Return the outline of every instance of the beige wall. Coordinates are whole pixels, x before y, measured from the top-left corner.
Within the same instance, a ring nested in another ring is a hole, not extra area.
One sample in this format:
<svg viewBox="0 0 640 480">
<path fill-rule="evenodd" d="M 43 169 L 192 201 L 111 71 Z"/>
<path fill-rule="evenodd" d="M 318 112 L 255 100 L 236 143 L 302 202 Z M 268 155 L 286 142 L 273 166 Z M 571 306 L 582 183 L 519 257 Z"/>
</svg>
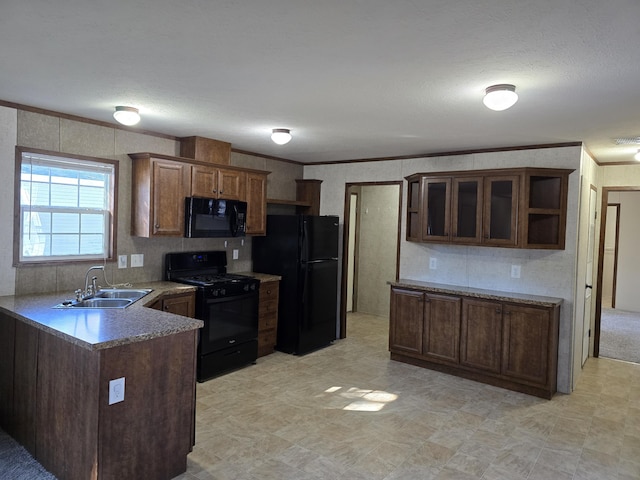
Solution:
<svg viewBox="0 0 640 480">
<path fill-rule="evenodd" d="M 620 213 L 618 255 L 618 261 L 615 304 L 617 309 L 636 312 L 640 312 L 640 297 L 638 289 L 640 282 L 640 249 L 638 249 L 638 241 L 640 234 L 640 192 L 610 192 L 608 198 L 609 203 L 620 203 Z"/>
<path fill-rule="evenodd" d="M 400 277 L 442 283 L 512 292 L 518 292 L 562 298 L 558 376 L 558 387 L 561 392 L 570 392 L 572 387 L 573 361 L 575 352 L 573 348 L 575 287 L 576 278 L 581 164 L 583 160 L 581 147 L 559 148 L 471 154 L 458 156 L 410 159 L 406 160 L 330 165 L 313 165 L 305 167 L 305 178 L 323 179 L 321 199 L 321 213 L 343 216 L 345 183 L 402 180 L 413 173 L 532 166 L 576 169 L 569 177 L 569 195 L 565 250 L 531 250 L 424 244 L 405 241 L 405 220 L 403 216 L 400 249 Z M 510 273 L 512 264 L 521 265 L 521 279 L 511 279 Z M 430 256 L 438 259 L 438 270 L 428 269 Z M 403 212 L 406 208 L 406 181 L 403 188 Z"/>
<path fill-rule="evenodd" d="M 0 224 L 4 225 L 0 230 L 0 275 L 0 295 L 13 295 L 15 291 L 15 270 L 12 266 L 13 258 L 13 237 L 14 185 L 13 181 L 15 168 L 15 146 L 17 135 L 17 110 L 8 108 L 0 107 L 0 179 Z"/>
<path fill-rule="evenodd" d="M 359 219 L 357 289 L 357 311 L 382 316 L 387 316 L 389 312 L 389 298 L 387 281 L 395 278 L 396 273 L 398 230 L 399 186 L 395 185 L 361 186 Z"/>
<path fill-rule="evenodd" d="M 1 191 L 0 221 L 5 227 L 0 234 L 0 241 L 5 245 L 12 245 L 13 215 L 13 185 L 15 156 L 14 151 L 15 145 L 66 153 L 113 159 L 119 161 L 117 255 L 144 254 L 144 267 L 138 268 L 118 269 L 116 263 L 106 262 L 107 280 L 112 283 L 138 283 L 163 279 L 163 257 L 167 252 L 198 250 L 227 250 L 229 272 L 247 271 L 251 269 L 251 238 L 226 240 L 220 239 L 197 239 L 175 238 L 151 239 L 130 236 L 131 212 L 131 163 L 127 153 L 149 152 L 175 156 L 179 154 L 179 143 L 173 140 L 36 113 L 0 107 L 0 173 L 4 174 L 6 188 Z M 23 294 L 54 291 L 70 293 L 82 286 L 88 265 L 31 266 L 13 269 L 11 248 L 5 248 L 0 255 L 0 294 Z M 295 199 L 295 178 L 302 178 L 302 166 L 244 154 L 232 153 L 231 164 L 239 166 L 272 171 L 268 178 L 268 197 Z M 239 249 L 239 260 L 232 260 L 232 249 Z"/>
</svg>

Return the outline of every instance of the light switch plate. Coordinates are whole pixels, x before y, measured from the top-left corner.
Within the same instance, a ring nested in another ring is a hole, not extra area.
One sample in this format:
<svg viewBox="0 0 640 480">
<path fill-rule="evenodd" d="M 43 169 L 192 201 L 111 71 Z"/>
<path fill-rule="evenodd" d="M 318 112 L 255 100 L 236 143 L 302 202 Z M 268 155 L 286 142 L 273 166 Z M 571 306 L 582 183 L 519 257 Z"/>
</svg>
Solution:
<svg viewBox="0 0 640 480">
<path fill-rule="evenodd" d="M 511 265 L 511 277 L 514 278 L 520 278 L 521 274 L 521 266 L 519 265 Z"/>
<path fill-rule="evenodd" d="M 121 269 L 127 268 L 127 255 L 119 255 L 118 258 L 118 268 Z"/>
<path fill-rule="evenodd" d="M 144 254 L 132 254 L 131 257 L 131 267 L 143 267 L 144 261 Z"/>
<path fill-rule="evenodd" d="M 232 256 L 233 260 L 237 260 L 239 257 L 239 250 L 237 249 L 233 249 L 232 254 Z"/>
<path fill-rule="evenodd" d="M 429 268 L 434 270 L 437 269 L 437 258 L 433 257 L 431 257 L 429 261 Z"/>
<path fill-rule="evenodd" d="M 110 405 L 124 401 L 125 387 L 125 376 L 117 379 L 111 380 L 109 382 L 109 405 Z"/>
</svg>

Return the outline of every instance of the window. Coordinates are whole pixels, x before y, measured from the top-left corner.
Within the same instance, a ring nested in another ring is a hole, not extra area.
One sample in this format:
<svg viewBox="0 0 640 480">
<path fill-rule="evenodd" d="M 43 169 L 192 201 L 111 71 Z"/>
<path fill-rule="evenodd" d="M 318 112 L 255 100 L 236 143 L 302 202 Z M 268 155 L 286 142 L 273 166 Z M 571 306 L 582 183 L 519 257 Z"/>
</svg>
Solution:
<svg viewBox="0 0 640 480">
<path fill-rule="evenodd" d="M 17 248 L 16 263 L 39 263 L 57 261 L 108 259 L 112 258 L 115 226 L 115 180 L 117 176 L 117 162 L 113 161 L 17 148 L 18 175 L 16 201 L 19 213 L 17 217 Z"/>
</svg>

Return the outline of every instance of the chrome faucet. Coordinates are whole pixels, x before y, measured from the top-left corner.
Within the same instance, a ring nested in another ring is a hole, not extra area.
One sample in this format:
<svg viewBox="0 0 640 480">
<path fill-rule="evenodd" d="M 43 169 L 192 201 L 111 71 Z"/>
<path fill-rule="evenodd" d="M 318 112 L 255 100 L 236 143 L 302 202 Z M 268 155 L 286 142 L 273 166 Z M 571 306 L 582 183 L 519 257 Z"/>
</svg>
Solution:
<svg viewBox="0 0 640 480">
<path fill-rule="evenodd" d="M 93 266 L 88 269 L 85 275 L 84 291 L 80 292 L 81 299 L 89 298 L 96 294 L 98 289 L 97 284 L 97 277 L 93 276 L 91 281 L 91 285 L 89 285 L 89 273 L 93 270 L 102 270 L 104 275 L 104 266 L 100 265 L 96 265 L 98 266 Z M 78 297 L 78 291 L 76 291 L 76 297 Z"/>
</svg>

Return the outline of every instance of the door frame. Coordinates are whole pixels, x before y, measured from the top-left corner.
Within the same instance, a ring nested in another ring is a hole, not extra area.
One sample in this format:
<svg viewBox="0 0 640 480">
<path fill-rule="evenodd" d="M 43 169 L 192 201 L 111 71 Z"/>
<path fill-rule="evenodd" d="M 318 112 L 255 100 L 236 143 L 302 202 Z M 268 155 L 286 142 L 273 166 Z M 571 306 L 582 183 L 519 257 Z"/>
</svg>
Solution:
<svg viewBox="0 0 640 480">
<path fill-rule="evenodd" d="M 398 280 L 399 272 L 400 248 L 401 236 L 402 214 L 403 180 L 397 181 L 361 182 L 345 183 L 345 189 L 343 219 L 344 223 L 343 232 L 341 280 L 340 285 L 340 312 L 339 339 L 346 338 L 347 324 L 346 302 L 347 282 L 347 261 L 349 229 L 354 227 L 350 225 L 350 191 L 351 187 L 364 186 L 384 186 L 397 185 L 399 198 L 398 205 L 398 219 L 396 261 L 396 281 Z"/>
<path fill-rule="evenodd" d="M 625 192 L 623 191 L 635 192 L 640 191 L 640 186 L 622 186 L 618 187 L 602 187 L 602 194 L 600 212 L 600 229 L 598 255 L 598 260 L 596 300 L 596 304 L 594 324 L 594 341 L 593 356 L 597 358 L 599 354 L 601 327 L 602 301 L 602 290 L 604 266 L 604 242 L 606 230 L 606 224 L 608 201 L 609 192 Z"/>
</svg>

